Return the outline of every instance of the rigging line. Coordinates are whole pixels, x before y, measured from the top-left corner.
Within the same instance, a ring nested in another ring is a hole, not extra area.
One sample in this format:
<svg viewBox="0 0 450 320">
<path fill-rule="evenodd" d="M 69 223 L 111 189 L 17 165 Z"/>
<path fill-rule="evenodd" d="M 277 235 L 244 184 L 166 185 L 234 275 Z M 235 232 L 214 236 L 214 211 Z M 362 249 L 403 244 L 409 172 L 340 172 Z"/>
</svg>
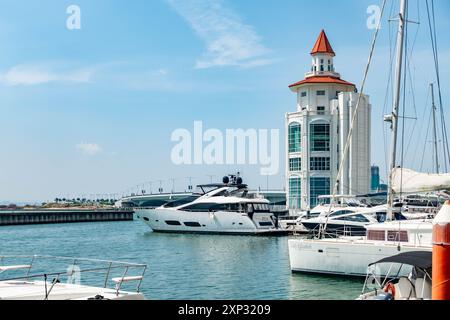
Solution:
<svg viewBox="0 0 450 320">
<path fill-rule="evenodd" d="M 418 133 L 418 136 L 421 137 L 425 121 L 419 121 L 420 125 Z M 429 101 L 430 97 L 430 93 L 431 91 L 429 87 L 428 86 L 427 96 L 425 106 L 428 106 Z M 417 156 L 417 152 L 419 149 L 419 144 L 416 144 L 416 147 L 413 156 L 414 162 L 416 159 L 419 160 L 416 156 Z M 427 111 L 427 107 L 425 107 L 423 111 L 423 113 L 420 119 L 425 119 L 426 111 Z M 414 167 L 417 168 L 419 164 L 419 163 L 417 163 L 417 167 L 415 164 Z"/>
<path fill-rule="evenodd" d="M 410 145 L 413 139 L 416 127 L 417 121 L 417 112 L 416 103 L 415 90 L 412 72 L 411 71 L 411 64 L 413 63 L 413 59 L 412 58 L 418 33 L 420 26 L 420 24 L 417 28 L 412 46 L 410 50 L 409 58 L 408 59 L 408 54 L 406 54 L 406 58 L 408 62 L 406 68 L 407 72 L 409 76 L 409 81 L 411 96 L 414 111 L 414 115 L 413 118 L 415 118 L 415 123 L 413 127 L 412 128 L 412 132 L 409 134 L 409 138 L 408 142 L 406 146 L 405 157 L 407 156 L 410 150 Z M 406 89 L 406 82 L 405 84 L 405 91 Z M 405 112 L 406 114 L 406 109 Z M 405 119 L 407 118 L 406 116 Z"/>
<path fill-rule="evenodd" d="M 329 210 L 323 229 L 319 234 L 320 238 L 323 232 L 324 234 L 327 227 L 329 215 L 330 215 L 332 206 L 331 203 L 335 200 L 338 189 L 341 174 L 344 167 L 352 138 L 353 133 L 353 129 L 358 113 L 358 111 L 364 91 L 367 78 L 372 61 L 373 55 L 375 51 L 375 47 L 381 27 L 381 23 L 385 8 L 387 0 L 383 0 L 382 9 L 381 8 L 380 18 L 375 32 L 373 38 L 370 52 L 366 66 L 362 83 L 361 88 L 352 118 L 346 143 L 342 156 L 342 160 L 340 162 L 339 169 L 337 173 L 336 182 L 333 189 L 333 193 L 332 198 L 330 202 Z"/>
<path fill-rule="evenodd" d="M 417 27 L 413 42 L 410 50 L 408 67 L 408 71 L 409 73 L 411 90 L 414 95 L 413 96 L 412 97 L 413 101 L 413 105 L 415 113 L 415 116 L 417 116 L 416 103 L 416 101 L 414 91 L 415 93 L 415 89 L 413 83 L 413 79 L 411 69 L 411 64 L 414 64 L 413 55 L 413 54 L 416 44 L 420 28 L 420 21 L 419 24 Z"/>
<path fill-rule="evenodd" d="M 443 151 L 445 167 L 447 172 L 447 163 L 445 160 L 445 146 L 447 149 L 447 159 L 450 165 L 450 151 L 448 138 L 447 133 L 447 127 L 445 118 L 444 113 L 442 98 L 442 94 L 440 80 L 439 59 L 438 55 L 437 44 L 437 33 L 435 24 L 436 22 L 434 11 L 434 0 L 433 2 L 433 12 L 434 30 L 435 36 L 436 58 L 436 63 L 437 67 L 436 74 L 437 72 L 439 102 L 440 104 L 441 122 L 442 136 L 444 149 Z"/>
<path fill-rule="evenodd" d="M 450 164 L 450 153 L 449 144 L 448 140 L 447 133 L 446 123 L 443 110 L 442 97 L 440 82 L 440 75 L 439 62 L 437 42 L 437 37 L 436 24 L 435 13 L 434 0 L 432 0 L 432 10 L 433 20 L 434 34 L 435 50 L 436 54 L 435 58 L 436 64 L 436 71 L 438 86 L 438 90 L 440 106 L 441 118 L 441 123 L 442 135 L 444 150 L 443 149 L 445 167 L 447 172 L 447 163 L 445 160 L 445 150 L 446 152 L 445 146 L 447 149 L 447 157 Z"/>
<path fill-rule="evenodd" d="M 420 170 L 418 171 L 423 172 L 423 165 L 426 152 L 427 146 L 428 135 L 430 130 L 431 118 L 432 113 L 430 111 L 430 114 L 428 122 L 427 130 L 425 138 L 424 146 L 422 154 L 422 159 L 420 169 Z"/>
<path fill-rule="evenodd" d="M 388 79 L 386 88 L 385 99 L 383 108 L 383 112 L 381 117 L 382 127 L 381 125 L 383 135 L 385 166 L 385 173 L 388 177 L 388 160 L 387 141 L 386 128 L 385 126 L 384 115 L 388 112 L 386 111 L 390 93 L 393 88 L 391 85 L 393 70 L 393 66 L 394 54 L 393 54 L 395 47 L 392 43 L 394 39 L 392 36 L 392 27 L 390 19 L 388 22 L 389 24 L 389 43 L 390 63 L 388 71 Z M 394 8 L 394 2 L 391 2 L 391 9 L 390 16 L 392 16 Z"/>
<path fill-rule="evenodd" d="M 435 16 L 434 5 L 434 1 L 432 1 L 432 8 L 433 20 L 431 18 L 430 14 L 429 1 L 427 0 L 426 1 L 427 12 L 430 37 L 432 45 L 434 62 L 437 81 L 439 101 L 440 107 L 441 118 L 442 142 L 443 146 L 444 158 L 447 157 L 447 159 L 444 163 L 446 173 L 448 170 L 448 166 L 447 160 L 450 163 L 450 151 L 448 141 L 446 124 L 444 116 L 442 100 L 442 96 L 440 82 L 439 62 L 437 50 L 437 39 Z M 434 31 L 433 33 L 432 20 L 433 22 Z"/>
<path fill-rule="evenodd" d="M 405 136 L 405 127 L 406 119 L 405 121 L 406 103 L 406 92 L 407 72 L 405 72 L 403 76 L 403 94 L 402 109 L 401 111 L 403 115 L 402 122 L 401 145 L 401 167 L 402 169 L 400 173 L 400 196 L 402 196 L 403 190 L 403 173 L 405 154 L 404 146 Z M 404 70 L 408 70 L 407 69 L 409 63 L 408 54 L 408 46 L 409 24 L 405 22 L 405 40 L 404 49 L 405 53 L 404 66 Z M 405 21 L 408 21 L 409 16 L 408 11 L 409 13 L 408 6 L 405 13 Z"/>
<path fill-rule="evenodd" d="M 418 24 L 411 47 L 408 54 L 408 46 L 406 46 L 405 51 L 405 71 L 405 78 L 404 89 L 406 93 L 406 79 L 409 75 L 409 84 L 414 112 L 414 116 L 412 118 L 414 119 L 415 123 L 409 136 L 408 142 L 404 151 L 403 158 L 406 158 L 410 150 L 410 146 L 413 139 L 416 128 L 417 118 L 417 108 L 414 83 L 413 80 L 413 74 L 411 71 L 411 64 L 413 64 L 413 54 L 415 47 L 418 35 L 420 28 L 420 7 L 417 1 L 417 6 Z M 404 120 L 409 118 L 405 116 L 406 112 L 406 108 L 403 113 L 403 126 L 406 127 L 406 123 Z M 408 35 L 409 26 L 407 23 L 405 30 Z M 403 148 L 405 148 L 404 142 L 404 138 L 402 135 Z M 402 105 L 405 107 L 405 104 Z M 408 13 L 409 16 L 409 10 Z M 406 100 L 403 101 L 406 102 Z"/>
</svg>

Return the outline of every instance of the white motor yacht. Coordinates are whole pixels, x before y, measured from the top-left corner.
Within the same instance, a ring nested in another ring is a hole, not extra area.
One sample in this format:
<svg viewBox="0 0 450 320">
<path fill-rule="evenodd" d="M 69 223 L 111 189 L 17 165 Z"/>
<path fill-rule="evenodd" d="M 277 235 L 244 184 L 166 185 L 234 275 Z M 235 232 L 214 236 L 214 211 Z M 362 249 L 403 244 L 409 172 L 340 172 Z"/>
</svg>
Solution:
<svg viewBox="0 0 450 320">
<path fill-rule="evenodd" d="M 366 227 L 371 224 L 376 224 L 385 219 L 387 209 L 386 206 L 378 206 L 370 208 L 356 207 L 338 207 L 324 208 L 317 217 L 314 210 L 311 214 L 316 217 L 310 218 L 307 216 L 301 220 L 302 225 L 310 232 L 317 233 L 324 229 L 325 233 L 329 236 L 338 236 L 342 235 L 349 236 L 366 235 Z"/>
<path fill-rule="evenodd" d="M 123 262 L 78 258 L 43 256 L 33 255 L 35 256 L 0 256 L 0 300 L 145 300 L 145 296 L 139 291 L 147 265 Z M 132 286 L 133 290 L 127 291 L 123 288 Z"/>
<path fill-rule="evenodd" d="M 319 204 L 311 210 L 298 212 L 294 215 L 284 217 L 280 217 L 280 227 L 289 230 L 294 233 L 318 233 L 326 224 L 326 231 L 328 235 L 345 235 L 349 236 L 354 235 L 365 235 L 365 226 L 369 224 L 381 222 L 386 219 L 386 206 L 371 206 L 359 200 L 356 196 L 348 195 L 339 195 L 334 197 L 330 195 L 322 195 L 318 197 Z"/>
<path fill-rule="evenodd" d="M 287 235 L 288 231 L 279 228 L 277 219 L 271 211 L 269 201 L 256 195 L 250 195 L 246 186 L 238 176 L 233 175 L 225 177 L 222 184 L 197 185 L 197 191 L 187 198 L 170 202 L 157 208 L 139 208 L 135 209 L 136 216 L 150 227 L 154 232 L 183 233 L 218 234 L 247 235 Z"/>
</svg>

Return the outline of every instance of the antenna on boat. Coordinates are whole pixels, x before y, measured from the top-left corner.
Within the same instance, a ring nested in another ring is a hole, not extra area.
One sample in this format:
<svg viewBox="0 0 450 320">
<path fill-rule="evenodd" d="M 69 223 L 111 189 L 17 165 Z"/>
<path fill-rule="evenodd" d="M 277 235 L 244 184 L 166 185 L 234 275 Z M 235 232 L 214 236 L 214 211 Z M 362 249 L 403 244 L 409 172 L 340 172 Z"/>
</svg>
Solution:
<svg viewBox="0 0 450 320">
<path fill-rule="evenodd" d="M 391 154 L 388 186 L 388 201 L 387 220 L 393 220 L 393 204 L 394 200 L 393 181 L 393 173 L 396 166 L 397 141 L 398 123 L 398 118 L 400 103 L 403 59 L 405 30 L 407 7 L 407 0 L 400 0 L 400 5 L 399 22 L 397 38 L 397 52 L 396 65 L 394 89 L 394 96 L 393 109 L 391 115 L 385 116 L 385 122 L 391 122 Z"/>
</svg>

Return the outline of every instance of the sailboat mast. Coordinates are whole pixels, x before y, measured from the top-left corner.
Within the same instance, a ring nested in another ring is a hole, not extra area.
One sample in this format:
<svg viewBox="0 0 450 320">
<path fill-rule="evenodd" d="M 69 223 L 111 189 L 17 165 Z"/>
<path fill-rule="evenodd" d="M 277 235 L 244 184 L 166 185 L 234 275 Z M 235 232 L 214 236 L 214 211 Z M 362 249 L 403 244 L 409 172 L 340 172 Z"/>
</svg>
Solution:
<svg viewBox="0 0 450 320">
<path fill-rule="evenodd" d="M 399 24 L 397 38 L 397 48 L 396 67 L 395 74 L 394 93 L 393 110 L 390 118 L 392 135 L 391 148 L 391 155 L 389 171 L 388 209 L 388 213 L 387 220 L 393 220 L 393 212 L 392 212 L 394 196 L 393 188 L 393 171 L 396 166 L 397 140 L 398 122 L 398 117 L 400 105 L 403 60 L 405 28 L 407 21 L 406 22 L 407 0 L 400 0 L 400 5 Z"/>
<path fill-rule="evenodd" d="M 436 109 L 434 93 L 434 86 L 432 82 L 430 85 L 431 90 L 432 102 L 432 110 L 433 122 L 434 148 L 435 165 L 436 173 L 439 174 L 439 167 L 438 148 L 437 130 L 436 123 Z"/>
</svg>

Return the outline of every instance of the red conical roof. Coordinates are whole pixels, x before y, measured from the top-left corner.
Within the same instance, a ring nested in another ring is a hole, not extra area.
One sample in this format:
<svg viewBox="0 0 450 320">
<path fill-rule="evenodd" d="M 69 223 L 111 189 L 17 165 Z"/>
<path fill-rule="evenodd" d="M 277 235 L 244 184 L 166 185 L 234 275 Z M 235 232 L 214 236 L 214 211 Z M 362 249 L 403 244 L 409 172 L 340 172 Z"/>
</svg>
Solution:
<svg viewBox="0 0 450 320">
<path fill-rule="evenodd" d="M 311 54 L 324 53 L 332 54 L 334 56 L 335 54 L 328 39 L 324 30 L 322 30 L 311 53 Z"/>
</svg>

